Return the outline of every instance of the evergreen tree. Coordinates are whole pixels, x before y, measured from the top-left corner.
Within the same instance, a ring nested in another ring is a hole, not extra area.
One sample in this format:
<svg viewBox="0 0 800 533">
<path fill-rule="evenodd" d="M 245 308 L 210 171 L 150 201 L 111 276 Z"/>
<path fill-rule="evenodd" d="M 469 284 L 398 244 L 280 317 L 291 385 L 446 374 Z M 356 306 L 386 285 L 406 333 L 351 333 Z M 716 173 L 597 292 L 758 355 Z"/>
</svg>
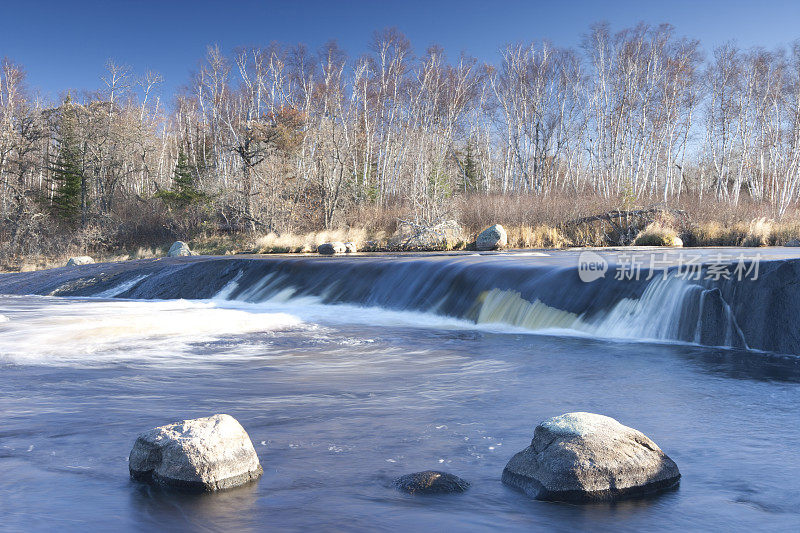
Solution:
<svg viewBox="0 0 800 533">
<path fill-rule="evenodd" d="M 82 220 L 82 194 L 84 179 L 79 146 L 74 129 L 71 101 L 69 95 L 64 103 L 61 121 L 61 136 L 58 156 L 55 162 L 51 167 L 55 184 L 55 190 L 52 202 L 52 207 L 55 214 L 68 223 L 75 224 Z"/>
<path fill-rule="evenodd" d="M 208 202 L 208 196 L 197 188 L 195 182 L 192 171 L 185 153 L 182 149 L 179 152 L 178 159 L 173 174 L 173 182 L 170 190 L 164 191 L 160 191 L 156 193 L 156 197 L 160 198 L 170 207 L 182 209 L 194 205 Z"/>
<path fill-rule="evenodd" d="M 472 142 L 469 140 L 467 141 L 465 159 L 463 166 L 463 188 L 464 192 L 468 192 L 477 191 L 479 183 L 478 168 L 473 156 Z"/>
</svg>

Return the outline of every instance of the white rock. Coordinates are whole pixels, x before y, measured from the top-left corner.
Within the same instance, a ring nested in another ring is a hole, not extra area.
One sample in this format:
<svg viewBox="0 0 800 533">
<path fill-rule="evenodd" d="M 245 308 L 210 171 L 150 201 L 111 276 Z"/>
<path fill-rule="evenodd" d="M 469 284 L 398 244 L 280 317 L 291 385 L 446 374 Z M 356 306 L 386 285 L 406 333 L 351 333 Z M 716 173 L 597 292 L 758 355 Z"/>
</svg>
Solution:
<svg viewBox="0 0 800 533">
<path fill-rule="evenodd" d="M 71 257 L 65 265 L 69 267 L 73 266 L 77 266 L 96 263 L 91 257 L 87 256 L 77 256 L 75 257 Z"/>
<path fill-rule="evenodd" d="M 188 245 L 184 242 L 180 241 L 175 241 L 171 246 L 168 252 L 168 257 L 188 256 L 195 255 L 191 251 Z"/>
<path fill-rule="evenodd" d="M 536 427 L 531 445 L 511 458 L 503 472 L 502 481 L 534 498 L 543 500 L 586 501 L 611 500 L 662 490 L 676 485 L 680 477 L 677 465 L 651 440 L 639 431 L 621 424 L 612 418 L 597 414 L 578 412 L 566 414 L 546 420 Z"/>
<path fill-rule="evenodd" d="M 493 250 L 507 246 L 507 234 L 504 228 L 500 224 L 495 224 L 479 234 L 476 240 L 476 246 L 479 251 Z"/>
<path fill-rule="evenodd" d="M 356 246 L 354 243 L 350 242 L 346 242 L 345 244 L 344 242 L 345 248 L 345 252 L 348 253 L 355 253 L 358 251 Z"/>
<path fill-rule="evenodd" d="M 258 478 L 263 471 L 249 436 L 237 420 L 227 414 L 218 414 L 209 417 L 187 420 L 155 428 L 139 435 L 130 454 L 129 467 L 131 478 L 142 481 L 148 481 L 168 486 L 205 491 L 212 491 L 237 486 Z"/>
<path fill-rule="evenodd" d="M 388 245 L 390 249 L 402 251 L 427 251 L 450 250 L 457 246 L 463 239 L 463 229 L 455 220 L 447 220 L 434 225 L 418 224 L 407 221 L 400 222 L 395 233 L 389 240 Z"/>
</svg>

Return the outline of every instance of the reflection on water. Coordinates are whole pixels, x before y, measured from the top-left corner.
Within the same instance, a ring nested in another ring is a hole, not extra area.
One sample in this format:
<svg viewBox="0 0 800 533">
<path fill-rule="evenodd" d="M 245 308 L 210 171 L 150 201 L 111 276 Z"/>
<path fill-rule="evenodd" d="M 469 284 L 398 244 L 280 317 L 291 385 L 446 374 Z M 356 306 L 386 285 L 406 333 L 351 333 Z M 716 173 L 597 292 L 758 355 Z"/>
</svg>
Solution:
<svg viewBox="0 0 800 533">
<path fill-rule="evenodd" d="M 181 516 L 187 527 L 197 530 L 210 529 L 226 529 L 226 524 L 236 523 L 244 517 L 253 515 L 258 501 L 258 482 L 252 483 L 232 489 L 215 493 L 195 494 L 163 489 L 140 483 L 130 482 L 130 508 L 131 520 L 145 528 L 161 529 L 165 522 L 170 522 L 176 515 Z"/>
<path fill-rule="evenodd" d="M 502 530 L 788 530 L 800 521 L 800 465 L 796 453 L 800 372 L 797 358 L 695 346 L 628 342 L 495 331 L 450 319 L 420 324 L 420 315 L 326 306 L 278 304 L 257 309 L 207 307 L 210 303 L 109 302 L 1 297 L 0 312 L 10 319 L 0 325 L 0 467 L 4 480 L 0 485 L 0 529 L 38 531 L 85 529 L 90 525 L 100 530 L 383 530 Z M 656 497 L 613 504 L 573 505 L 536 502 L 499 483 L 506 460 L 529 444 L 535 425 L 547 417 L 578 410 L 606 414 L 649 435 L 679 464 L 683 477 L 679 489 Z M 260 481 L 232 491 L 207 495 L 167 492 L 128 480 L 127 456 L 138 432 L 156 425 L 222 412 L 235 416 L 249 432 L 265 471 Z M 390 482 L 399 475 L 423 469 L 448 470 L 472 482 L 470 490 L 458 496 L 413 497 L 394 490 Z M 78 335 L 109 321 L 135 331 L 137 319 L 161 328 L 115 339 Z M 192 323 L 192 312 L 211 310 L 216 313 L 212 330 L 207 319 Z M 173 317 L 185 327 L 178 331 L 166 322 Z M 276 329 L 275 316 L 287 317 Z M 50 332 L 40 332 L 49 319 Z"/>
</svg>

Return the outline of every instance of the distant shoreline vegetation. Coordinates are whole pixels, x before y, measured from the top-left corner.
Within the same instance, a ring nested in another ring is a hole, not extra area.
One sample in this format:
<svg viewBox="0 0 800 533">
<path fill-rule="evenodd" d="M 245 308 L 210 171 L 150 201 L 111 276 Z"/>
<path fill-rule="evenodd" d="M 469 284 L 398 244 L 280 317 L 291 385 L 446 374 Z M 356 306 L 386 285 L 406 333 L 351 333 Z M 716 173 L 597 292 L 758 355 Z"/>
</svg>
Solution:
<svg viewBox="0 0 800 533">
<path fill-rule="evenodd" d="M 610 213 L 636 213 L 657 205 L 661 211 L 646 221 L 652 243 L 654 228 L 671 239 L 678 235 L 685 245 L 783 245 L 800 237 L 800 42 L 785 50 L 739 49 L 730 43 L 705 53 L 697 41 L 681 36 L 670 25 L 639 25 L 616 32 L 604 23 L 590 26 L 578 48 L 557 48 L 544 41 L 503 46 L 499 62 L 489 65 L 463 55 L 448 57 L 439 46 L 417 51 L 396 28 L 375 32 L 367 55 L 350 59 L 333 41 L 317 51 L 279 44 L 224 52 L 212 45 L 185 87 L 173 95 L 162 94 L 160 74 L 137 72 L 110 60 L 95 92 L 67 92 L 59 102 L 45 102 L 25 82 L 24 67 L 5 58 L 0 65 L 0 267 L 9 271 L 83 253 L 107 258 L 157 255 L 175 239 L 188 240 L 199 253 L 307 251 L 337 233 L 365 248 L 384 249 L 402 221 L 431 225 L 455 219 L 465 234 L 455 249 L 469 247 L 478 232 L 497 222 L 507 228 L 509 247 L 556 247 L 631 244 L 645 226 L 595 218 Z"/>
</svg>

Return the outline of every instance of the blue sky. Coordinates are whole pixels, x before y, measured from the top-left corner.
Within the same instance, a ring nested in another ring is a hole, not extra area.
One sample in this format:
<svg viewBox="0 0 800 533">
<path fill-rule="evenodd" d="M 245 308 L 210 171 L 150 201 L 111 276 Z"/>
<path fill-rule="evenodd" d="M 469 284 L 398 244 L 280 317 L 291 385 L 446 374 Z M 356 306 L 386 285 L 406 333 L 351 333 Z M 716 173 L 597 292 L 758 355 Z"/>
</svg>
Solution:
<svg viewBox="0 0 800 533">
<path fill-rule="evenodd" d="M 678 34 L 700 39 L 706 51 L 730 39 L 745 47 L 760 45 L 771 48 L 800 38 L 800 1 L 686 1 L 601 1 L 437 0 L 267 1 L 235 0 L 104 0 L 8 0 L 0 11 L 0 57 L 6 56 L 26 66 L 30 88 L 38 88 L 51 97 L 67 89 L 98 89 L 103 66 L 108 57 L 132 66 L 138 74 L 148 68 L 160 72 L 165 78 L 164 92 L 168 95 L 178 86 L 186 83 L 208 44 L 218 43 L 225 52 L 242 45 L 265 44 L 273 40 L 290 43 L 302 42 L 314 49 L 333 38 L 353 56 L 363 53 L 374 30 L 395 25 L 408 36 L 418 53 L 434 42 L 442 45 L 452 58 L 464 51 L 484 61 L 496 61 L 498 47 L 510 41 L 548 39 L 560 46 L 576 46 L 591 23 L 606 19 L 616 29 L 643 21 L 655 24 L 667 21 L 676 27 Z"/>
</svg>

